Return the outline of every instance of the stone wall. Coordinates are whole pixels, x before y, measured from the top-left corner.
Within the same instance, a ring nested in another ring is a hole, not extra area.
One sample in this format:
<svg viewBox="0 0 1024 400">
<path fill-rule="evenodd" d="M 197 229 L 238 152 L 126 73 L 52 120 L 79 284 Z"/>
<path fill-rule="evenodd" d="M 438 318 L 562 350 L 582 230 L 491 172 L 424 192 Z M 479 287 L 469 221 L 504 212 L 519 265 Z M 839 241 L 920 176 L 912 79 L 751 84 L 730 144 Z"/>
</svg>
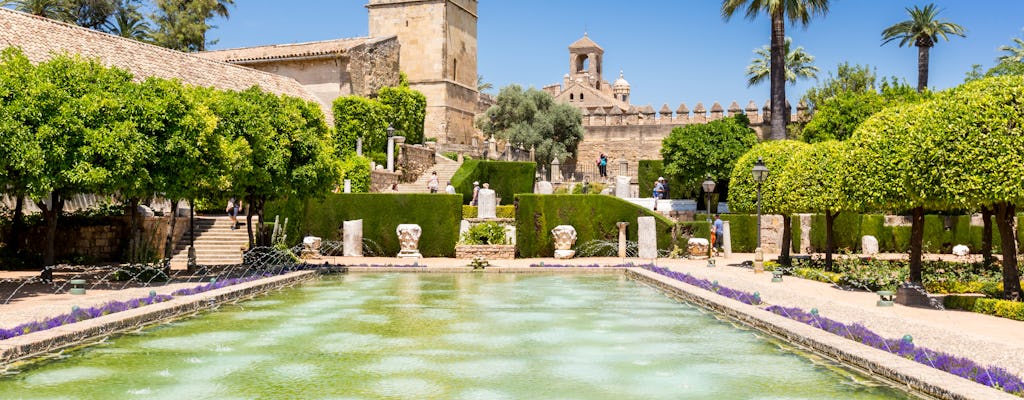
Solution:
<svg viewBox="0 0 1024 400">
<path fill-rule="evenodd" d="M 89 225 L 70 226 L 58 224 L 56 238 L 55 255 L 58 260 L 77 259 L 84 262 L 122 262 L 127 253 L 130 236 L 130 222 L 128 216 L 104 218 Z M 167 234 L 170 224 L 170 217 L 149 217 L 142 220 L 142 237 L 148 249 L 158 258 L 162 258 Z M 45 251 L 45 224 L 31 228 L 26 237 L 35 239 L 25 242 L 25 248 L 34 253 L 41 254 Z M 188 229 L 188 217 L 178 217 L 172 243 L 176 243 Z"/>
<path fill-rule="evenodd" d="M 398 184 L 401 176 L 398 172 L 389 172 L 383 169 L 380 169 L 371 171 L 371 183 L 370 192 L 390 192 L 393 184 Z"/>
<path fill-rule="evenodd" d="M 391 36 L 386 38 L 356 46 L 348 51 L 349 59 L 347 71 L 350 94 L 366 96 L 376 93 L 383 87 L 398 86 L 400 79 L 399 63 L 400 45 L 396 36 Z"/>
<path fill-rule="evenodd" d="M 500 259 L 515 259 L 515 245 L 456 245 L 456 259 L 473 259 L 479 257 L 489 260 Z"/>
<path fill-rule="evenodd" d="M 403 172 L 402 181 L 407 182 L 413 182 L 435 165 L 435 151 L 432 149 L 423 145 L 414 145 L 400 144 L 401 156 L 398 161 Z"/>
</svg>

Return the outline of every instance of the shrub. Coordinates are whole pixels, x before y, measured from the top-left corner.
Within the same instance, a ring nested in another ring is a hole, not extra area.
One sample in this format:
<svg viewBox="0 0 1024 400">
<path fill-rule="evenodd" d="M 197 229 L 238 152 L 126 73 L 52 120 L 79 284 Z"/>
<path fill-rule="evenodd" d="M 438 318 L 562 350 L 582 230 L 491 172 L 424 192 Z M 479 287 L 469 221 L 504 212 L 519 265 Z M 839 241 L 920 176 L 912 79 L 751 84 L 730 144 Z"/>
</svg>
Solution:
<svg viewBox="0 0 1024 400">
<path fill-rule="evenodd" d="M 1024 321 L 1024 303 L 1014 301 L 984 298 L 972 296 L 946 296 L 944 300 L 944 306 L 948 309 L 955 309 L 980 313 L 992 315 L 1011 319 Z"/>
<path fill-rule="evenodd" d="M 532 193 L 536 171 L 536 164 L 531 162 L 513 162 L 466 160 L 452 178 L 452 184 L 463 197 L 463 204 L 469 204 L 472 199 L 473 191 L 473 182 L 488 183 L 491 189 L 495 190 L 496 196 L 507 202 L 511 201 L 517 193 Z"/>
<path fill-rule="evenodd" d="M 604 190 L 606 186 L 602 183 L 598 182 L 589 182 L 588 184 L 587 193 L 583 193 L 583 184 L 577 184 L 573 186 L 572 194 L 600 194 Z"/>
<path fill-rule="evenodd" d="M 473 245 L 500 244 L 505 244 L 505 228 L 494 222 L 484 222 L 486 223 L 477 224 L 469 228 L 469 230 L 463 234 L 460 240 L 460 244 Z"/>
<path fill-rule="evenodd" d="M 586 243 L 592 240 L 617 240 L 618 234 L 617 222 L 630 222 L 627 231 L 627 239 L 636 241 L 637 237 L 637 216 L 655 216 L 659 249 L 670 250 L 672 246 L 671 232 L 674 222 L 645 208 L 611 196 L 589 195 L 544 195 L 518 194 L 519 206 L 516 213 L 517 252 L 520 257 L 549 257 L 553 255 L 554 248 L 550 230 L 559 225 L 572 225 L 577 231 L 577 244 Z"/>
<path fill-rule="evenodd" d="M 496 207 L 496 218 L 512 219 L 515 218 L 515 207 L 512 205 L 500 205 Z M 478 216 L 478 206 L 463 205 L 462 207 L 464 219 L 477 218 Z"/>
<path fill-rule="evenodd" d="M 379 245 L 385 255 L 396 255 L 400 248 L 396 233 L 397 224 L 418 224 L 423 230 L 419 243 L 419 251 L 426 257 L 454 257 L 454 247 L 458 237 L 458 231 L 462 213 L 459 196 L 432 194 L 391 194 L 369 193 L 365 194 L 330 194 L 321 199 L 311 199 L 306 201 L 284 200 L 268 203 L 266 216 L 280 215 L 282 220 L 289 218 L 287 237 L 290 245 L 297 244 L 307 233 L 328 240 L 340 240 L 343 221 L 363 219 L 363 238 Z"/>
</svg>

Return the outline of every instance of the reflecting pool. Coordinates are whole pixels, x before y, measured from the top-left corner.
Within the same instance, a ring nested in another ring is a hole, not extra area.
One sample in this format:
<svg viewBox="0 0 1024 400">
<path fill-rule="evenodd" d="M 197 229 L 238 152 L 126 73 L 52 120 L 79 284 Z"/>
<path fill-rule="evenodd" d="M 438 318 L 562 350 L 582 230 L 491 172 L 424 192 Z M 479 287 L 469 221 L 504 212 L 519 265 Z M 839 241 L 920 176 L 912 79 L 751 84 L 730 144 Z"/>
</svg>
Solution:
<svg viewBox="0 0 1024 400">
<path fill-rule="evenodd" d="M 689 304 L 676 302 L 654 290 L 618 275 L 407 274 L 356 274 L 332 276 L 184 320 L 117 337 L 99 345 L 72 352 L 61 360 L 42 363 L 0 380 L 2 398 L 132 399 L 472 399 L 883 399 L 911 397 L 863 375 L 801 353 L 750 330 L 740 329 Z"/>
</svg>

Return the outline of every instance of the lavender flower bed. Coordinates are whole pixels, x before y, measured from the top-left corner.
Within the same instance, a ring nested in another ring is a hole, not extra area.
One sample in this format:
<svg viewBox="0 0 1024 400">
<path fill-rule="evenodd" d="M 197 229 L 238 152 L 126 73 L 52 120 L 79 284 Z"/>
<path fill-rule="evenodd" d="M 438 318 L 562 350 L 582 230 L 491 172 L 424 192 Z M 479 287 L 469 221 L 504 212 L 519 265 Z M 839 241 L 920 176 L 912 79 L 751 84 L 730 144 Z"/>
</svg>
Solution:
<svg viewBox="0 0 1024 400">
<path fill-rule="evenodd" d="M 718 294 L 750 305 L 760 305 L 762 301 L 758 293 L 750 293 L 721 286 L 714 282 L 698 278 L 686 273 L 672 271 L 667 268 L 662 267 L 658 267 L 652 264 L 639 266 L 642 268 L 659 274 Z"/>
<path fill-rule="evenodd" d="M 602 267 L 598 264 L 586 264 L 582 265 L 562 264 L 547 264 L 542 262 L 538 264 L 531 264 L 530 267 L 560 268 L 580 267 L 581 268 L 597 268 Z M 611 266 L 612 268 L 617 267 L 622 267 L 626 265 L 617 265 L 615 266 Z"/>
<path fill-rule="evenodd" d="M 798 308 L 788 308 L 776 305 L 767 307 L 766 310 L 794 320 L 864 344 L 973 381 L 1020 396 L 1024 396 L 1024 381 L 1002 368 L 981 366 L 971 360 L 917 346 L 910 341 L 884 338 L 860 324 L 855 323 L 849 325 L 804 311 Z"/>
<path fill-rule="evenodd" d="M 233 278 L 217 281 L 203 285 L 201 285 L 191 288 L 177 290 L 171 293 L 174 296 L 186 296 L 193 295 L 237 284 L 249 282 L 266 277 L 275 275 L 267 273 L 268 274 L 250 276 L 241 278 Z"/>
<path fill-rule="evenodd" d="M 52 329 L 67 324 L 86 320 L 109 314 L 120 312 L 152 304 L 171 300 L 173 296 L 165 295 L 154 295 L 146 297 L 133 299 L 126 302 L 112 301 L 102 305 L 85 309 L 74 309 L 70 314 L 65 314 L 39 321 L 35 321 L 22 324 L 10 329 L 0 329 L 0 340 L 6 339 L 38 331 Z"/>
</svg>

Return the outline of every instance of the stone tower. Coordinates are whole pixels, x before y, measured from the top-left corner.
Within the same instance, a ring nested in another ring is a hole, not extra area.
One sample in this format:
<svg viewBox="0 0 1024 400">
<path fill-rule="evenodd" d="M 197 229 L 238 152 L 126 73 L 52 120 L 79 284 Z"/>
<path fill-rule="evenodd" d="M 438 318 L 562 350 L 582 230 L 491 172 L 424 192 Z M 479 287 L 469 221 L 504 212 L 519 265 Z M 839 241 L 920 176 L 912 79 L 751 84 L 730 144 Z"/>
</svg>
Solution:
<svg viewBox="0 0 1024 400">
<path fill-rule="evenodd" d="M 590 86 L 600 90 L 602 89 L 602 61 L 604 50 L 585 33 L 583 37 L 569 46 L 570 58 L 570 69 L 569 76 L 572 81 L 586 83 Z"/>
<path fill-rule="evenodd" d="M 630 84 L 624 78 L 623 73 L 620 69 L 620 75 L 618 79 L 613 83 L 613 94 L 616 99 L 628 104 L 629 102 L 629 97 L 631 89 Z"/>
<path fill-rule="evenodd" d="M 411 87 L 423 93 L 427 99 L 427 109 L 424 136 L 438 139 L 438 143 L 459 144 L 469 144 L 476 135 L 473 120 L 476 113 L 479 96 L 477 89 L 477 0 L 369 0 L 369 36 L 374 37 L 397 36 L 401 47 L 399 69 L 407 75 Z"/>
</svg>

